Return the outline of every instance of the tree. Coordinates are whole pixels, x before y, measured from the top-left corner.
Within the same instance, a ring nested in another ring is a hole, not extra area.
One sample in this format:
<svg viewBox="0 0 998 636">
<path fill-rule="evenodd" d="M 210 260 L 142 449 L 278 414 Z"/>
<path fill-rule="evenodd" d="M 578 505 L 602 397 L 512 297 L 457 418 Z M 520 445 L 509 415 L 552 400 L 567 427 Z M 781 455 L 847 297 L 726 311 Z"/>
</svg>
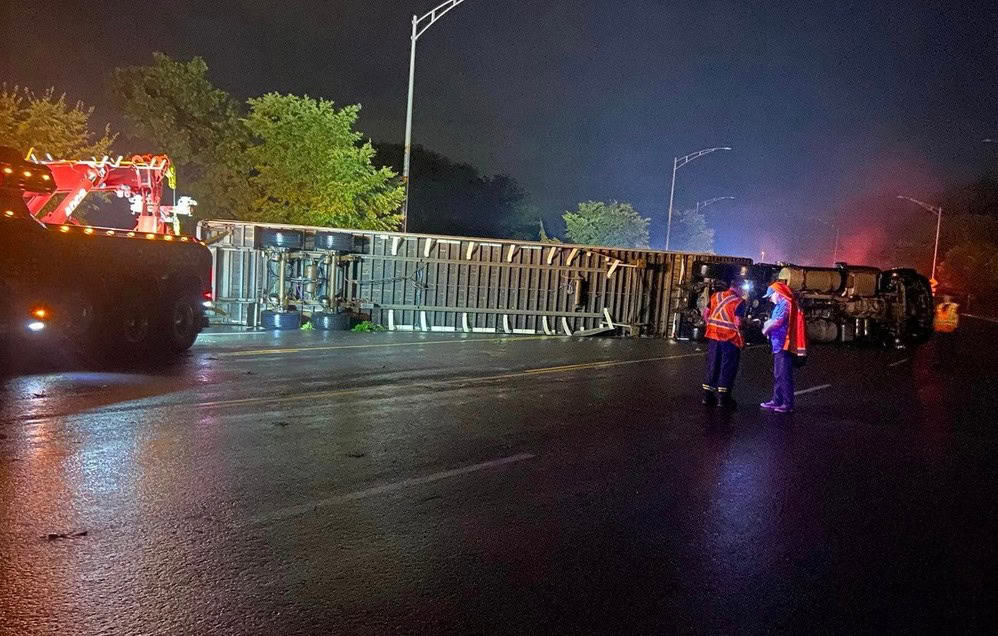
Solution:
<svg viewBox="0 0 998 636">
<path fill-rule="evenodd" d="M 948 250 L 939 268 L 939 278 L 944 288 L 960 291 L 982 297 L 991 297 L 998 293 L 998 244 L 984 240 L 976 240 L 962 243 Z"/>
<path fill-rule="evenodd" d="M 116 69 L 112 79 L 113 92 L 134 137 L 169 155 L 177 167 L 181 188 L 198 200 L 200 215 L 258 221 L 350 226 L 362 229 L 388 229 L 397 226 L 396 210 L 403 198 L 393 172 L 372 167 L 373 148 L 354 129 L 359 105 L 337 110 L 330 101 L 272 94 L 250 100 L 246 106 L 210 82 L 206 63 L 200 58 L 179 62 L 157 52 L 151 65 Z"/>
<path fill-rule="evenodd" d="M 388 168 L 376 168 L 372 163 L 375 151 L 370 142 L 364 142 L 362 134 L 353 130 L 361 106 L 348 106 L 337 110 L 332 101 L 272 93 L 249 100 L 250 113 L 245 122 L 252 137 L 247 155 L 253 167 L 250 183 L 254 196 L 251 215 L 254 220 L 364 229 L 395 229 L 401 219 L 398 210 L 404 198 L 404 190 L 394 172 Z"/>
<path fill-rule="evenodd" d="M 94 110 L 79 101 L 72 105 L 67 102 L 65 94 L 57 95 L 52 87 L 38 96 L 29 89 L 15 86 L 11 89 L 4 85 L 0 89 L 0 141 L 24 153 L 33 148 L 40 157 L 49 154 L 58 159 L 79 159 L 95 157 L 100 158 L 110 153 L 110 148 L 117 136 L 111 133 L 110 125 L 106 125 L 99 135 L 89 127 Z"/>
<path fill-rule="evenodd" d="M 673 214 L 672 233 L 669 248 L 684 251 L 706 253 L 713 253 L 715 231 L 707 225 L 706 216 L 702 213 L 692 209 Z"/>
<path fill-rule="evenodd" d="M 120 68 L 113 72 L 111 84 L 113 96 L 129 127 L 130 135 L 152 152 L 167 154 L 176 167 L 181 189 L 198 201 L 200 211 L 214 217 L 241 218 L 249 204 L 249 166 L 245 152 L 249 144 L 249 132 L 241 119 L 244 108 L 235 98 L 213 85 L 207 77 L 207 64 L 198 56 L 186 62 L 176 61 L 161 53 L 154 53 L 152 65 Z"/>
<path fill-rule="evenodd" d="M 571 243 L 599 245 L 614 247 L 626 247 L 647 248 L 649 244 L 649 219 L 641 217 L 629 203 L 587 201 L 580 203 L 576 212 L 566 212 L 563 216 L 566 226 L 566 235 Z"/>
<path fill-rule="evenodd" d="M 472 165 L 455 161 L 418 145 L 413 147 L 408 212 L 408 226 L 410 230 L 428 233 L 522 239 L 532 239 L 535 235 L 537 212 L 527 201 L 527 196 L 516 180 L 507 175 L 482 176 Z M 402 170 L 403 148 L 400 144 L 375 144 L 377 164 L 391 167 L 397 172 Z"/>
</svg>

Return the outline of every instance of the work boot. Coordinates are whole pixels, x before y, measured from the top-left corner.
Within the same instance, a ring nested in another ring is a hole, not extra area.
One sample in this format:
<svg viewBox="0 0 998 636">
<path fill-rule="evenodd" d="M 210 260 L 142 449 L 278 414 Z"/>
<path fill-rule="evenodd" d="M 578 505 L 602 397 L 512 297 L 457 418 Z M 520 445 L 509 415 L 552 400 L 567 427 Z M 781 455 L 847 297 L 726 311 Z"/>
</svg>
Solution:
<svg viewBox="0 0 998 636">
<path fill-rule="evenodd" d="M 760 407 L 765 410 L 775 410 L 782 407 L 780 404 L 776 402 L 771 400 L 760 404 Z"/>
<path fill-rule="evenodd" d="M 706 406 L 715 406 L 717 403 L 717 399 L 713 391 L 707 390 L 705 389 L 703 392 L 702 404 Z"/>
<path fill-rule="evenodd" d="M 730 410 L 736 410 L 737 406 L 737 402 L 727 393 L 721 394 L 718 406 L 725 409 Z"/>
</svg>

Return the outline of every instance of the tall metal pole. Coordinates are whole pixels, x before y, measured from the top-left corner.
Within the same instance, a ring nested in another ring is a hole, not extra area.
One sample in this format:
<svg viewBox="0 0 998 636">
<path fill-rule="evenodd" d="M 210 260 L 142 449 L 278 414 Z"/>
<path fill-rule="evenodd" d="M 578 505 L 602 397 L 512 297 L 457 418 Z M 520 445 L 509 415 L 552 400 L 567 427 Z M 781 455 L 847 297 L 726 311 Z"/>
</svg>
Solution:
<svg viewBox="0 0 998 636">
<path fill-rule="evenodd" d="M 833 257 L 833 264 L 838 262 L 838 255 L 839 245 L 840 231 L 838 226 L 836 226 L 836 230 L 834 250 Z"/>
<path fill-rule="evenodd" d="M 918 205 L 924 209 L 937 215 L 937 222 L 935 242 L 933 256 L 931 280 L 935 280 L 936 269 L 941 229 L 941 223 L 943 212 L 942 206 L 934 206 L 914 198 L 898 194 L 897 198 L 909 201 Z"/>
<path fill-rule="evenodd" d="M 418 16 L 413 15 L 412 22 L 411 47 L 409 73 L 405 141 L 404 145 L 403 178 L 405 192 L 402 213 L 402 232 L 407 231 L 410 184 L 411 143 L 414 89 L 414 77 L 417 36 Z"/>
<path fill-rule="evenodd" d="M 410 60 L 407 104 L 406 129 L 406 134 L 404 147 L 403 174 L 405 197 L 402 207 L 402 228 L 403 232 L 407 230 L 409 199 L 411 177 L 410 173 L 411 153 L 411 147 L 414 83 L 416 44 L 419 37 L 430 27 L 455 7 L 461 4 L 465 0 L 447 0 L 442 3 L 421 17 L 414 15 L 412 21 Z"/>
<path fill-rule="evenodd" d="M 942 214 L 943 212 L 942 208 L 938 207 L 935 211 L 937 215 L 937 225 L 933 258 L 931 279 L 936 281 L 936 268 L 939 244 L 940 236 Z"/>
<path fill-rule="evenodd" d="M 674 160 L 670 192 L 669 209 L 665 250 L 669 249 L 671 234 L 671 225 L 673 213 L 674 194 L 675 188 L 676 173 L 679 168 L 696 159 L 703 156 L 719 150 L 731 151 L 732 147 L 714 147 L 705 149 L 680 157 L 675 157 Z"/>
<path fill-rule="evenodd" d="M 671 227 L 673 212 L 674 193 L 678 158 L 674 157 L 674 162 L 671 182 L 669 206 L 668 211 L 667 232 L 665 244 L 665 251 L 669 250 L 671 234 Z"/>
</svg>

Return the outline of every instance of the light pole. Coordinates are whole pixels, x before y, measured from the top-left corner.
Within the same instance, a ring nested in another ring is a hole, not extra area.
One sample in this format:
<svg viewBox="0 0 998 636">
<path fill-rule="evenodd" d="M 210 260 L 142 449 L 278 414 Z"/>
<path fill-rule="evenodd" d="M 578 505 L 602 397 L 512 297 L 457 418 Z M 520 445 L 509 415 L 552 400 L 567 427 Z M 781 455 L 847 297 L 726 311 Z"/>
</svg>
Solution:
<svg viewBox="0 0 998 636">
<path fill-rule="evenodd" d="M 731 151 L 732 147 L 714 147 L 697 151 L 681 157 L 675 157 L 673 167 L 671 183 L 667 227 L 667 232 L 665 246 L 665 250 L 669 249 L 671 234 L 671 226 L 673 211 L 674 196 L 676 176 L 676 172 L 679 168 L 696 159 L 703 156 L 719 150 Z"/>
<path fill-rule="evenodd" d="M 898 198 L 906 200 L 916 204 L 928 211 L 934 213 L 937 217 L 937 221 L 934 252 L 933 257 L 931 278 L 934 284 L 935 278 L 941 227 L 941 222 L 943 211 L 942 206 L 934 206 L 908 196 L 898 195 Z"/>
<path fill-rule="evenodd" d="M 712 204 L 722 200 L 732 200 L 735 198 L 732 196 L 723 196 L 719 197 L 715 197 L 704 201 L 697 201 L 695 208 L 691 208 L 684 211 L 685 212 L 694 212 L 699 213 L 700 210 L 707 207 Z"/>
<path fill-rule="evenodd" d="M 407 224 L 410 184 L 411 143 L 416 45 L 418 38 L 431 26 L 453 8 L 462 3 L 465 0 L 448 0 L 422 16 L 413 15 L 412 21 L 411 44 L 407 104 L 406 125 L 403 167 L 403 180 L 405 187 L 405 197 L 402 210 L 402 232 L 407 231 Z"/>
</svg>

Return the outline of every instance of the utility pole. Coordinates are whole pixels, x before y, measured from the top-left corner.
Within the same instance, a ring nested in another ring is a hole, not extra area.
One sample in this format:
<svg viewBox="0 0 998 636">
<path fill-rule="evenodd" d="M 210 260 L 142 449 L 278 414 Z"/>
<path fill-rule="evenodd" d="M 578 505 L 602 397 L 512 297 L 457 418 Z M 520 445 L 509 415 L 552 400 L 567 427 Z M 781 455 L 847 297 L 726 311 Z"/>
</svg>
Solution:
<svg viewBox="0 0 998 636">
<path fill-rule="evenodd" d="M 693 160 L 719 150 L 730 151 L 732 147 L 713 147 L 691 153 L 682 157 L 674 157 L 671 183 L 667 225 L 667 231 L 665 245 L 665 250 L 669 250 L 671 235 L 671 225 L 672 221 L 676 175 L 677 170 Z"/>
<path fill-rule="evenodd" d="M 412 22 L 409 73 L 403 167 L 403 180 L 405 191 L 405 196 L 402 209 L 402 231 L 406 233 L 407 229 L 410 183 L 411 145 L 414 90 L 415 62 L 417 40 L 426 30 L 453 8 L 462 3 L 465 0 L 448 0 L 422 16 L 413 15 Z"/>
<path fill-rule="evenodd" d="M 934 206 L 919 200 L 907 196 L 899 195 L 897 198 L 906 200 L 916 204 L 937 216 L 937 220 L 934 249 L 933 254 L 931 279 L 934 286 L 936 282 L 936 270 L 941 230 L 941 222 L 943 211 L 942 206 Z"/>
</svg>

